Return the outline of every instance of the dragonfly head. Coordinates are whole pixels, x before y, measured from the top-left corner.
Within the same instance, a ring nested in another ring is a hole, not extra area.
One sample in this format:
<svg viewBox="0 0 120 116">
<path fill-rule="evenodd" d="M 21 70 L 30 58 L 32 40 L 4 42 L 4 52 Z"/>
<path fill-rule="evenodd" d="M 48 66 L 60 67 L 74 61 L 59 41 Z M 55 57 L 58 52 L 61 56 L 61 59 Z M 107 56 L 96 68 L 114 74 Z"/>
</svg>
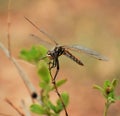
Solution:
<svg viewBox="0 0 120 116">
<path fill-rule="evenodd" d="M 47 53 L 47 55 L 50 59 L 54 59 L 57 58 L 63 54 L 65 50 L 66 49 L 61 46 L 56 46 L 53 50 L 49 50 Z"/>
<path fill-rule="evenodd" d="M 51 60 L 54 59 L 54 51 L 50 50 L 52 51 L 49 50 L 47 53 L 47 57 Z"/>
</svg>

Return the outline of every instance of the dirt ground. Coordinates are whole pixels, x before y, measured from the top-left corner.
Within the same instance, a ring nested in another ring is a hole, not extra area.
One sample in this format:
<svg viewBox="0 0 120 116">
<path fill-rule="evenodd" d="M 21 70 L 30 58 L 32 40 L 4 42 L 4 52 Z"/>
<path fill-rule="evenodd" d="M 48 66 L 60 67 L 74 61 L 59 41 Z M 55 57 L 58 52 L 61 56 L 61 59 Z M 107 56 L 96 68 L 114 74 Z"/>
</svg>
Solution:
<svg viewBox="0 0 120 116">
<path fill-rule="evenodd" d="M 119 71 L 120 67 L 120 51 L 119 53 L 120 47 L 120 1 L 118 0 L 113 1 L 113 0 L 106 1 L 102 0 L 98 1 L 94 0 L 62 0 L 58 1 L 52 0 L 40 0 L 42 1 L 34 0 L 17 0 L 19 1 L 12 0 L 11 4 L 10 17 L 10 31 L 11 47 L 12 55 L 16 58 L 18 62 L 23 68 L 38 91 L 41 89 L 38 86 L 39 80 L 37 75 L 35 66 L 25 62 L 19 59 L 19 53 L 22 48 L 26 48 L 28 49 L 33 45 L 39 43 L 34 39 L 30 39 L 30 34 L 33 33 L 37 35 L 42 38 L 47 39 L 44 35 L 40 33 L 30 24 L 25 20 L 24 16 L 28 17 L 40 27 L 44 29 L 55 38 L 56 41 L 60 42 L 60 44 L 80 44 L 93 49 L 108 57 L 110 59 L 106 62 L 99 61 L 88 56 L 83 54 L 78 55 L 78 53 L 73 52 L 76 56 L 81 58 L 85 65 L 83 68 L 79 66 L 68 58 L 62 56 L 60 59 L 60 71 L 57 79 L 63 78 L 67 78 L 67 83 L 60 88 L 60 92 L 65 91 L 69 93 L 70 97 L 70 102 L 67 108 L 69 116 L 102 116 L 103 114 L 105 100 L 102 96 L 98 91 L 93 89 L 93 85 L 96 84 L 102 85 L 105 80 L 111 80 L 114 78 L 120 79 L 120 75 Z M 21 105 L 21 101 L 23 98 L 28 107 L 31 103 L 31 99 L 25 86 L 13 63 L 7 58 L 0 48 L 0 110 L 0 114 L 8 114 L 11 116 L 20 116 L 10 105 L 5 102 L 5 98 L 7 98 L 17 107 L 22 111 Z M 8 27 L 7 21 L 8 11 L 7 9 L 8 1 L 0 0 L 0 42 L 7 47 L 7 39 Z M 108 112 L 108 116 L 119 116 L 120 112 L 119 107 L 120 103 L 116 101 L 116 103 L 112 105 Z M 54 91 L 51 95 L 51 98 L 54 102 L 57 96 Z M 119 88 L 120 88 L 119 82 L 115 93 L 120 94 Z M 49 49 L 54 46 L 45 46 Z M 61 116 L 64 116 L 64 112 L 62 112 Z"/>
</svg>

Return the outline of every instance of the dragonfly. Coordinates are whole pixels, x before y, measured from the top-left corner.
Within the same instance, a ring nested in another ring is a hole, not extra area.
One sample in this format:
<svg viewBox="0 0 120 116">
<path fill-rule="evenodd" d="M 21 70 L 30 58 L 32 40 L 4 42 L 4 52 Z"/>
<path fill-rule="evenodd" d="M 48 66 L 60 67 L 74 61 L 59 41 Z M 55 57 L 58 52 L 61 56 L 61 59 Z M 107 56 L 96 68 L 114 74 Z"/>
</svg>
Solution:
<svg viewBox="0 0 120 116">
<path fill-rule="evenodd" d="M 79 53 L 84 53 L 89 55 L 99 60 L 106 61 L 108 60 L 108 58 L 91 49 L 88 48 L 77 44 L 73 45 L 59 45 L 53 38 L 53 37 L 41 29 L 36 25 L 29 19 L 26 17 L 24 18 L 30 23 L 40 32 L 47 36 L 54 45 L 55 45 L 53 49 L 52 50 L 48 50 L 47 55 L 46 57 L 50 58 L 50 62 L 49 64 L 50 70 L 54 68 L 56 68 L 56 70 L 53 80 L 55 81 L 56 78 L 58 74 L 60 68 L 59 61 L 59 57 L 62 55 L 66 56 L 75 62 L 79 65 L 84 66 L 83 62 L 78 58 L 72 54 L 69 50 L 75 51 Z M 40 39 L 39 37 L 33 34 L 31 35 L 34 37 Z M 44 41 L 46 43 L 51 44 L 51 43 L 44 40 L 41 41 Z"/>
</svg>

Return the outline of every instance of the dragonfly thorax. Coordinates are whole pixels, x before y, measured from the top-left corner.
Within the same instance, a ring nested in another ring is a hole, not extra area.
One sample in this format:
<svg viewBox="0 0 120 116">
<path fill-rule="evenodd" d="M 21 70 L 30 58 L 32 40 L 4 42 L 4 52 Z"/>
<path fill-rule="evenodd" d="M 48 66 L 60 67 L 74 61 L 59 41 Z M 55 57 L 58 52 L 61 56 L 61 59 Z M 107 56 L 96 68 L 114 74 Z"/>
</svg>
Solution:
<svg viewBox="0 0 120 116">
<path fill-rule="evenodd" d="M 56 46 L 53 50 L 49 50 L 47 53 L 47 55 L 50 59 L 54 59 L 57 58 L 63 54 L 65 50 L 66 49 L 61 46 Z"/>
</svg>

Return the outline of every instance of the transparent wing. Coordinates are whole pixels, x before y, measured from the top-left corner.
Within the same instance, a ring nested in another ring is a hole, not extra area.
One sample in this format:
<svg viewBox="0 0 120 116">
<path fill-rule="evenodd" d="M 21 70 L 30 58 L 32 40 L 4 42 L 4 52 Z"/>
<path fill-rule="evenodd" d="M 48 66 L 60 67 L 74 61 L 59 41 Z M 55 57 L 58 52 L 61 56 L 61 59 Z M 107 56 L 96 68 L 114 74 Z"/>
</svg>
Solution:
<svg viewBox="0 0 120 116">
<path fill-rule="evenodd" d="M 56 45 L 58 45 L 58 44 L 53 38 L 53 37 L 41 29 L 30 20 L 26 17 L 24 17 L 27 21 L 33 25 L 37 30 L 47 36 L 51 41 L 53 43 Z"/>
<path fill-rule="evenodd" d="M 37 40 L 37 43 L 42 43 L 44 45 L 48 46 L 52 45 L 52 43 L 48 41 L 42 39 L 36 35 L 34 34 L 30 34 L 30 35 L 33 39 Z"/>
<path fill-rule="evenodd" d="M 99 60 L 107 61 L 108 59 L 108 58 L 104 56 L 93 50 L 80 45 L 73 45 L 69 46 L 62 46 L 68 49 L 73 50 L 78 52 L 82 52 L 91 56 L 98 59 Z"/>
</svg>

